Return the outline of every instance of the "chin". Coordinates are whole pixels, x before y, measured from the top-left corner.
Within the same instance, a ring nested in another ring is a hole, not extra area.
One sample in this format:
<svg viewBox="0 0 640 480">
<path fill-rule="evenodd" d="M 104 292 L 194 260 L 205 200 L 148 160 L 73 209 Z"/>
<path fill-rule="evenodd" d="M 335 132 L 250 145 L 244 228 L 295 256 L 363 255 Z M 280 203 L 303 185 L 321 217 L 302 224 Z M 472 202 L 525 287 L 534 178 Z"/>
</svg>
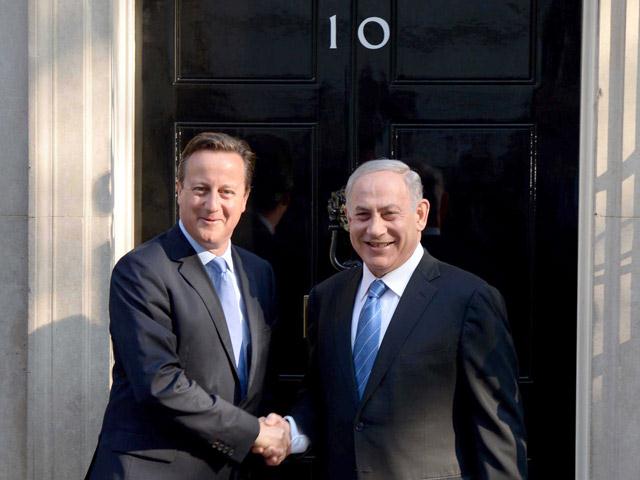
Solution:
<svg viewBox="0 0 640 480">
<path fill-rule="evenodd" d="M 370 271 L 375 275 L 379 277 L 380 277 L 387 273 L 390 269 L 389 264 L 386 263 L 382 264 L 379 263 L 374 261 L 370 262 L 365 261 Z"/>
</svg>

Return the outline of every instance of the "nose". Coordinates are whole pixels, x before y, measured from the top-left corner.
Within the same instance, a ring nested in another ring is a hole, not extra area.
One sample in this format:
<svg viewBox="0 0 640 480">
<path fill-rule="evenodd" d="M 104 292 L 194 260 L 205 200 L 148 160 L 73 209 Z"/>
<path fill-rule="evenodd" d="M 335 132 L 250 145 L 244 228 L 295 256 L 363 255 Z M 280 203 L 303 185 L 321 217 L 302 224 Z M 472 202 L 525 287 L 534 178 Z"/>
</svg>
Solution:
<svg viewBox="0 0 640 480">
<path fill-rule="evenodd" d="M 381 236 L 385 233 L 385 229 L 383 219 L 378 215 L 372 215 L 369 220 L 367 227 L 367 232 L 369 236 L 373 237 L 377 237 Z"/>
<path fill-rule="evenodd" d="M 208 210 L 214 212 L 218 210 L 220 205 L 220 200 L 216 192 L 212 192 L 206 197 L 204 207 Z"/>
</svg>

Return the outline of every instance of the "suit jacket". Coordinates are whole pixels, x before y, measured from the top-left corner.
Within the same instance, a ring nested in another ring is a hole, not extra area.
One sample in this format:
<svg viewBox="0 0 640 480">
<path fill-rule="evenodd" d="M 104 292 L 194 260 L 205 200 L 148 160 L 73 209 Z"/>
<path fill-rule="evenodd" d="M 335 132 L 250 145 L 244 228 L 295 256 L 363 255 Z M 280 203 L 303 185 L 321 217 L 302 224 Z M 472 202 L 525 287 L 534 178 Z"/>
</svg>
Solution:
<svg viewBox="0 0 640 480">
<path fill-rule="evenodd" d="M 518 393 L 516 360 L 502 298 L 496 290 L 474 275 L 434 259 L 425 251 L 400 300 L 381 344 L 362 399 L 358 399 L 354 374 L 350 336 L 355 297 L 362 275 L 362 267 L 339 273 L 314 288 L 310 295 L 308 309 L 310 325 L 311 363 L 305 380 L 306 390 L 292 414 L 298 425 L 310 435 L 324 464 L 326 478 L 336 479 L 522 479 L 526 477 L 526 449 L 520 398 Z"/>
<path fill-rule="evenodd" d="M 246 308 L 251 337 L 248 393 L 245 399 L 239 399 L 240 388 L 229 334 L 221 305 L 209 278 L 197 255 L 177 226 L 131 251 L 118 262 L 112 274 L 109 306 L 114 358 L 113 383 L 94 462 L 89 474 L 89 478 L 228 478 L 247 454 L 259 431 L 257 414 L 263 387 L 275 303 L 273 273 L 267 262 L 240 248 L 232 247 L 234 266 Z"/>
</svg>

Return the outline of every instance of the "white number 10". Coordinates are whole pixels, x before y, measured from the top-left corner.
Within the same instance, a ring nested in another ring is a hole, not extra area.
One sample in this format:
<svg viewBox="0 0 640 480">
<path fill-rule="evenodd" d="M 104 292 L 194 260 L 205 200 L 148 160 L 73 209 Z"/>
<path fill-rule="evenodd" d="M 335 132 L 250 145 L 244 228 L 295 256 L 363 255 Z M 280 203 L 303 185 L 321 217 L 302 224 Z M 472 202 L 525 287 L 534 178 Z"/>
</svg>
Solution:
<svg viewBox="0 0 640 480">
<path fill-rule="evenodd" d="M 390 28 L 387 22 L 383 19 L 379 17 L 368 17 L 361 22 L 358 28 L 358 39 L 363 46 L 368 49 L 379 49 L 383 47 L 388 43 L 390 36 Z M 382 28 L 383 38 L 379 43 L 373 44 L 368 41 L 364 33 L 364 28 L 369 23 L 376 23 Z M 330 42 L 329 49 L 337 49 L 337 27 L 336 22 L 337 16 L 334 15 L 329 18 L 330 24 Z"/>
</svg>

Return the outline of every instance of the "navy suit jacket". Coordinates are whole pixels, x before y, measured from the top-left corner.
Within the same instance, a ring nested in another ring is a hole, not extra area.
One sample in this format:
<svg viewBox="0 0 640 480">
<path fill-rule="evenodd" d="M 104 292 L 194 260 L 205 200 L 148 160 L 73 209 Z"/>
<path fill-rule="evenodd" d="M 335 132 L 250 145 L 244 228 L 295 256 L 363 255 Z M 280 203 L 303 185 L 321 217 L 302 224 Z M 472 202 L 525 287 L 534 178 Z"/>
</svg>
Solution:
<svg viewBox="0 0 640 480">
<path fill-rule="evenodd" d="M 293 411 L 294 418 L 303 431 L 310 434 L 323 464 L 325 478 L 336 480 L 369 479 L 373 480 L 468 479 L 514 480 L 526 478 L 526 448 L 520 398 L 518 393 L 516 359 L 502 298 L 496 290 L 474 275 L 434 259 L 425 251 L 400 300 L 381 344 L 362 399 L 358 399 L 353 366 L 351 340 L 352 315 L 356 292 L 362 277 L 362 267 L 340 272 L 314 288 L 310 295 L 308 308 L 311 361 L 302 398 Z"/>
<path fill-rule="evenodd" d="M 232 246 L 234 266 L 246 308 L 251 337 L 248 393 L 245 399 L 239 399 L 240 386 L 227 325 L 218 297 L 200 260 L 177 225 L 168 231 L 131 251 L 118 262 L 112 273 L 109 307 L 114 359 L 113 382 L 96 455 L 88 477 L 96 478 L 228 478 L 247 455 L 259 431 L 257 417 L 265 376 L 271 329 L 275 309 L 273 272 L 268 263 L 248 251 Z"/>
</svg>

